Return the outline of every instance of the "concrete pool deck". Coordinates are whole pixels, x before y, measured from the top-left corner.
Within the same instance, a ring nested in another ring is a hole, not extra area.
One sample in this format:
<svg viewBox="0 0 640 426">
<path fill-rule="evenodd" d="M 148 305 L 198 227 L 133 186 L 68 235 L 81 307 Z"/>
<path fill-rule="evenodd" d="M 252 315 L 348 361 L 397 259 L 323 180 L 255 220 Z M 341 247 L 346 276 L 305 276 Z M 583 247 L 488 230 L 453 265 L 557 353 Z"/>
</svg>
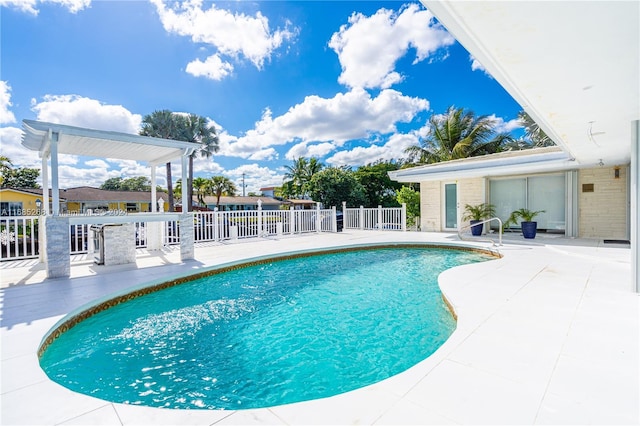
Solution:
<svg viewBox="0 0 640 426">
<path fill-rule="evenodd" d="M 138 284 L 247 258 L 303 250 L 369 243 L 402 242 L 451 243 L 488 248 L 486 243 L 459 242 L 455 234 L 348 231 L 336 234 L 317 234 L 276 239 L 267 238 L 196 246 L 195 260 L 180 264 L 177 250 L 139 254 L 136 265 L 104 267 L 79 258 L 71 264 L 71 278 L 46 280 L 43 266 L 32 260 L 0 263 L 2 294 L 0 342 L 1 354 L 0 424 L 5 425 L 103 424 L 118 425 L 333 424 L 640 424 L 640 297 L 631 290 L 630 246 L 611 245 L 595 240 L 539 237 L 529 243 L 518 236 L 509 236 L 499 250 L 504 258 L 447 270 L 440 277 L 440 286 L 459 316 L 457 329 L 447 342 L 427 359 L 399 375 L 361 389 L 324 399 L 262 409 L 236 411 L 170 410 L 116 404 L 75 393 L 49 380 L 39 367 L 36 353 L 43 336 L 64 315 L 91 301 Z"/>
</svg>

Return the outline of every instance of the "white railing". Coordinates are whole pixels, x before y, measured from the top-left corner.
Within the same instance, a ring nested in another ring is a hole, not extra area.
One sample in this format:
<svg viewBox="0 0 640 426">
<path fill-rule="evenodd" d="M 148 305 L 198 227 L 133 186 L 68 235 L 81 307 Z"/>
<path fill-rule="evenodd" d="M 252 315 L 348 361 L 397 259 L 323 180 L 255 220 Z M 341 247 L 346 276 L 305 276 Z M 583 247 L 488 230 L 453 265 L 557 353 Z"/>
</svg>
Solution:
<svg viewBox="0 0 640 426">
<path fill-rule="evenodd" d="M 250 211 L 200 212 L 193 212 L 195 242 L 217 241 L 319 232 L 336 232 L 338 229 L 336 208 L 320 209 L 319 203 L 315 209 L 303 210 L 262 210 L 260 203 L 258 209 Z M 135 223 L 136 248 L 147 248 L 180 244 L 180 213 L 137 213 L 128 215 L 69 215 L 69 231 L 70 251 L 72 255 L 92 253 L 94 249 L 94 232 L 91 228 L 91 224 L 118 223 Z M 0 218 L 0 260 L 13 260 L 39 257 L 38 233 L 38 216 L 12 216 Z M 400 208 L 363 208 L 347 209 L 343 202 L 343 225 L 345 229 L 406 230 L 406 210 L 404 206 Z M 150 223 L 161 223 L 157 226 L 151 227 Z M 155 242 L 150 243 L 152 237 Z"/>
<path fill-rule="evenodd" d="M 194 212 L 194 238 L 195 242 L 215 241 L 272 236 L 287 234 L 297 234 L 313 232 L 335 232 L 336 213 L 335 208 L 331 209 L 295 210 L 262 210 L 260 206 L 257 210 L 248 211 L 202 212 Z"/>
<path fill-rule="evenodd" d="M 347 208 L 345 203 L 343 203 L 343 213 L 344 229 L 375 230 L 388 230 L 407 231 L 406 218 L 406 203 L 400 207 L 384 208 L 381 205 L 376 208 L 365 208 L 361 206 L 358 208 Z"/>
<path fill-rule="evenodd" d="M 10 217 L 0 217 L 0 261 L 9 260 L 14 260 L 38 257 L 39 253 L 38 236 L 38 220 L 39 216 L 10 216 Z"/>
</svg>

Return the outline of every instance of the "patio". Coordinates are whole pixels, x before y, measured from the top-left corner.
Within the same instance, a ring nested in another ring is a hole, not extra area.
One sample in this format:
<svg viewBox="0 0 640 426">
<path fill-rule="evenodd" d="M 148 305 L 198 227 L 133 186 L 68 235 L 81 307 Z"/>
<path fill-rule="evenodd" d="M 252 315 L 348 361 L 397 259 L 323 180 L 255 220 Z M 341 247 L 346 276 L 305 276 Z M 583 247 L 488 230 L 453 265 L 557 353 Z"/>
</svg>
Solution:
<svg viewBox="0 0 640 426">
<path fill-rule="evenodd" d="M 36 352 L 43 335 L 65 314 L 91 301 L 130 286 L 166 277 L 195 272 L 203 268 L 247 258 L 308 249 L 371 243 L 424 242 L 460 244 L 455 234 L 410 232 L 392 233 L 350 230 L 345 232 L 196 244 L 195 259 L 181 263 L 179 249 L 139 253 L 136 264 L 117 266 L 98 266 L 82 256 L 72 260 L 70 278 L 47 279 L 44 267 L 32 260 L 0 263 L 2 290 L 2 363 L 1 424 L 348 424 L 636 424 L 640 423 L 639 400 L 639 298 L 630 288 L 631 260 L 629 245 L 612 245 L 596 240 L 539 237 L 527 243 L 518 235 L 508 235 L 500 250 L 504 258 L 449 270 L 440 276 L 441 287 L 458 314 L 458 328 L 448 341 L 432 356 L 403 373 L 368 387 L 325 399 L 263 409 L 240 411 L 189 411 L 157 409 L 111 403 L 69 391 L 48 379 L 39 368 Z M 487 248 L 487 243 L 463 243 Z"/>
</svg>

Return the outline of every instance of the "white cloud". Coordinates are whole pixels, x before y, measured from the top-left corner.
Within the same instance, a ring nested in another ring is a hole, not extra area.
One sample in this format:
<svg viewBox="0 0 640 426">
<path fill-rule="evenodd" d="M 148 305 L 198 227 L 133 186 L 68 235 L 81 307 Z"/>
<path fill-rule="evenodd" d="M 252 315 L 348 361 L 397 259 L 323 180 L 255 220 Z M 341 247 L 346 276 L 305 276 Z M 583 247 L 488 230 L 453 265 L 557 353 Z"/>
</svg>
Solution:
<svg viewBox="0 0 640 426">
<path fill-rule="evenodd" d="M 495 116 L 495 113 L 489 116 L 490 119 L 494 120 L 495 124 L 495 128 L 496 132 L 501 133 L 509 133 L 516 129 L 523 128 L 522 123 L 517 118 L 505 122 L 503 118 Z"/>
<path fill-rule="evenodd" d="M 189 63 L 186 68 L 186 72 L 195 76 L 196 77 L 200 77 L 202 76 L 214 80 L 219 81 L 231 74 L 234 68 L 233 65 L 228 62 L 222 61 L 218 54 L 215 54 L 209 57 L 203 63 L 199 58 Z"/>
<path fill-rule="evenodd" d="M 331 38 L 329 45 L 338 55 L 343 70 L 338 80 L 349 87 L 386 88 L 402 80 L 402 76 L 394 70 L 396 61 L 406 55 L 410 48 L 416 49 L 415 64 L 436 53 L 439 49 L 453 44 L 455 40 L 443 27 L 436 22 L 431 12 L 420 8 L 418 4 L 411 4 L 397 13 L 391 10 L 381 9 L 369 17 L 356 12 L 350 17 L 347 25 L 343 25 Z"/>
<path fill-rule="evenodd" d="M 32 111 L 37 112 L 37 120 L 100 130 L 117 131 L 127 133 L 137 134 L 140 128 L 142 117 L 138 114 L 133 114 L 121 105 L 105 105 L 96 100 L 76 95 L 45 95 L 42 102 L 32 101 Z"/>
<path fill-rule="evenodd" d="M 374 99 L 363 89 L 357 88 L 345 93 L 339 93 L 332 98 L 322 98 L 315 95 L 307 96 L 303 102 L 292 107 L 283 115 L 273 118 L 270 110 L 266 108 L 260 121 L 243 136 L 237 138 L 225 137 L 219 154 L 244 158 L 259 158 L 276 152 L 270 147 L 289 143 L 328 142 L 338 147 L 348 140 L 367 138 L 373 133 L 395 133 L 397 122 L 411 122 L 419 112 L 428 110 L 429 104 L 428 100 L 405 96 L 395 90 L 385 89 Z M 321 144 L 319 150 L 326 150 L 329 146 Z"/>
<path fill-rule="evenodd" d="M 346 165 L 355 166 L 359 166 L 374 162 L 378 160 L 395 160 L 407 156 L 404 152 L 407 147 L 418 144 L 420 135 L 418 131 L 407 134 L 393 134 L 384 145 L 372 145 L 367 147 L 359 146 L 349 150 L 344 150 L 337 153 L 326 160 L 327 163 L 334 166 L 341 166 Z"/>
<path fill-rule="evenodd" d="M 293 160 L 302 157 L 313 157 L 320 158 L 325 156 L 336 149 L 336 145 L 329 142 L 317 144 L 309 144 L 305 142 L 301 142 L 293 146 L 285 155 L 285 159 Z"/>
<path fill-rule="evenodd" d="M 252 192 L 258 193 L 261 187 L 278 186 L 282 185 L 284 175 L 266 167 L 262 167 L 255 163 L 253 164 L 245 164 L 220 174 L 227 176 L 235 183 L 240 194 L 242 194 L 243 173 L 244 174 L 245 194 Z"/>
<path fill-rule="evenodd" d="M 471 67 L 472 71 L 481 71 L 486 75 L 491 78 L 493 78 L 489 72 L 486 69 L 473 55 L 469 55 L 469 59 L 471 63 Z"/>
<path fill-rule="evenodd" d="M 167 32 L 189 37 L 195 43 L 202 43 L 217 49 L 216 55 L 211 56 L 204 62 L 197 60 L 191 62 L 187 67 L 187 73 L 209 77 L 216 76 L 218 80 L 228 75 L 232 69 L 231 64 L 221 60 L 220 55 L 225 55 L 235 59 L 241 56 L 249 60 L 257 69 L 262 69 L 265 61 L 271 58 L 272 53 L 286 41 L 291 39 L 297 34 L 297 29 L 290 29 L 291 24 L 287 22 L 286 28 L 271 31 L 268 18 L 258 11 L 252 16 L 242 13 L 234 13 L 217 7 L 215 3 L 206 3 L 211 5 L 204 11 L 202 0 L 194 0 L 181 2 L 169 3 L 162 0 L 151 0 L 156 7 L 161 22 Z"/>
<path fill-rule="evenodd" d="M 6 124 L 15 123 L 16 119 L 14 114 L 9 110 L 12 105 L 11 100 L 11 88 L 6 81 L 0 81 L 0 124 Z"/>
<path fill-rule="evenodd" d="M 76 13 L 90 6 L 92 0 L 0 0 L 0 7 L 10 7 L 33 15 L 37 15 L 39 11 L 37 7 L 39 4 L 46 3 L 50 3 L 57 4 L 68 9 L 72 13 Z"/>
</svg>

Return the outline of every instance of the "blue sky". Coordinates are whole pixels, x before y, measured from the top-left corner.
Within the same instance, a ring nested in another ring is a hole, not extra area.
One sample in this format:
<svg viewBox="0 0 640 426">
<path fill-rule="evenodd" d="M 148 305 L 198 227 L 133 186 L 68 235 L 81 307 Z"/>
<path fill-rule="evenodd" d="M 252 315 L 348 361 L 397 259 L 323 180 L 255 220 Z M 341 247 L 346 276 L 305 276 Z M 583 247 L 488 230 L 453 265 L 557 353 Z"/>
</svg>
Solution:
<svg viewBox="0 0 640 426">
<path fill-rule="evenodd" d="M 428 133 L 427 118 L 445 112 L 449 105 L 468 108 L 480 115 L 494 115 L 503 130 L 521 134 L 516 118 L 521 108 L 419 2 L 334 1 L 268 1 L 200 2 L 73 0 L 0 0 L 1 49 L 0 54 L 0 123 L 1 153 L 11 158 L 16 166 L 41 167 L 37 155 L 20 147 L 21 119 L 33 119 L 98 129 L 137 133 L 143 116 L 160 109 L 199 114 L 213 121 L 220 137 L 220 150 L 212 159 L 195 161 L 195 176 L 226 175 L 240 185 L 244 172 L 247 192 L 282 184 L 284 167 L 300 156 L 317 157 L 325 164 L 358 166 L 378 160 L 402 158 L 405 147 L 415 144 Z M 60 187 L 98 186 L 110 177 L 150 175 L 148 166 L 131 161 L 99 159 L 66 155 L 61 158 Z M 165 186 L 164 167 L 158 168 L 158 183 Z M 181 177 L 178 161 L 173 168 L 174 179 Z"/>
</svg>

